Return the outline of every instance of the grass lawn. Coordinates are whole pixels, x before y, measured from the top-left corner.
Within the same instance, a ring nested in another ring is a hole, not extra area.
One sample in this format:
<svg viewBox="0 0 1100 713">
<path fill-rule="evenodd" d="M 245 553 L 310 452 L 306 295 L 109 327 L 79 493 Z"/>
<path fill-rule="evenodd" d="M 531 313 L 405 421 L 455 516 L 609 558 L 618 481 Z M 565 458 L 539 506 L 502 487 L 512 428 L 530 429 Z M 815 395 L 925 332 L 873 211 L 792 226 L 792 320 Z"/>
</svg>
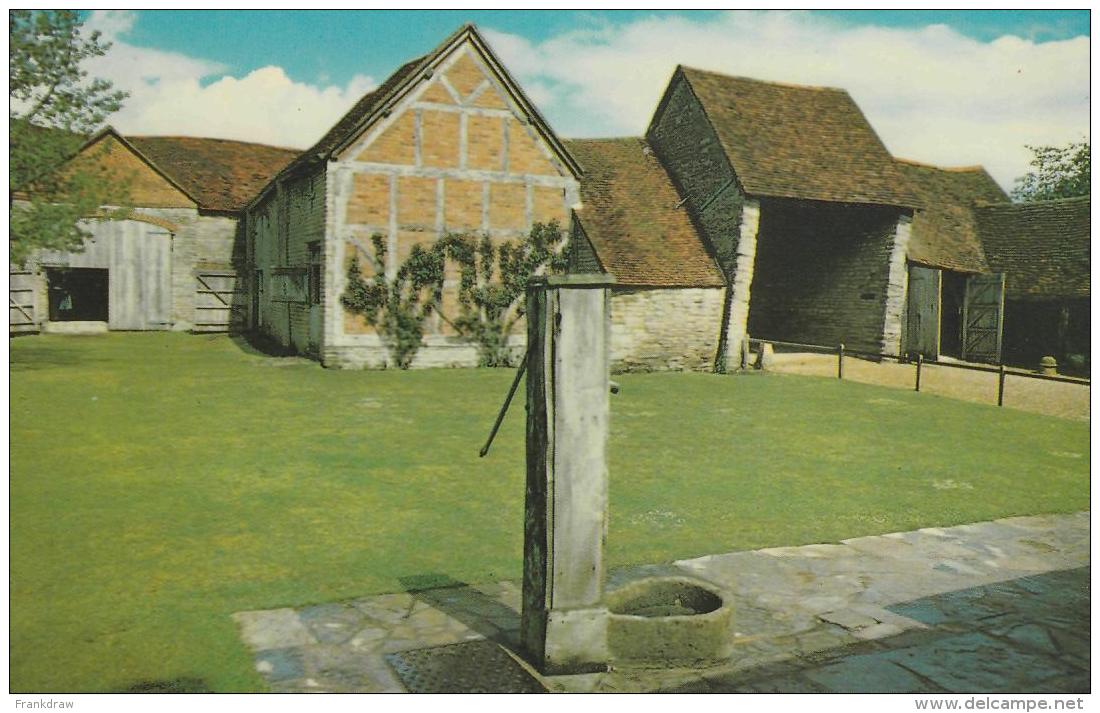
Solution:
<svg viewBox="0 0 1100 713">
<path fill-rule="evenodd" d="M 402 589 L 398 578 L 443 576 L 474 582 L 521 577 L 524 428 L 522 402 L 515 404 L 488 458 L 476 457 L 512 377 L 512 370 L 332 371 L 298 360 L 274 359 L 245 351 L 228 338 L 161 333 L 82 337 L 33 336 L 11 340 L 10 553 L 10 685 L 13 691 L 120 691 L 142 683 L 192 677 L 221 692 L 263 688 L 229 616 L 235 611 L 314 603 Z M 791 545 L 1021 514 L 1083 510 L 1089 507 L 1089 424 L 831 379 L 769 375 L 654 374 L 621 376 L 622 393 L 612 398 L 610 563 L 614 566 L 775 545 Z"/>
</svg>

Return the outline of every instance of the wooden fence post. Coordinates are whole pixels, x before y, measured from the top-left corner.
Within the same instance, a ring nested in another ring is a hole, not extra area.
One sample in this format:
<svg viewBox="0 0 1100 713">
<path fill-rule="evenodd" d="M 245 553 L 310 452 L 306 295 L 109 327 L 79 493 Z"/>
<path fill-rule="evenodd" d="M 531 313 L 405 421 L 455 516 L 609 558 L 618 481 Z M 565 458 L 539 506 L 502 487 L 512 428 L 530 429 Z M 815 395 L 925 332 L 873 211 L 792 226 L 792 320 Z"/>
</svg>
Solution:
<svg viewBox="0 0 1100 713">
<path fill-rule="evenodd" d="M 916 376 L 915 391 L 920 392 L 921 379 L 921 375 L 923 362 L 923 354 L 919 353 L 917 358 L 916 369 Z"/>
<path fill-rule="evenodd" d="M 1005 364 L 1001 364 L 999 367 L 998 399 L 998 406 L 1003 406 L 1003 400 L 1006 376 Z"/>
<path fill-rule="evenodd" d="M 843 370 L 844 348 L 844 344 L 842 343 L 838 345 L 837 354 L 838 358 L 837 369 L 837 379 L 843 379 Z"/>
</svg>

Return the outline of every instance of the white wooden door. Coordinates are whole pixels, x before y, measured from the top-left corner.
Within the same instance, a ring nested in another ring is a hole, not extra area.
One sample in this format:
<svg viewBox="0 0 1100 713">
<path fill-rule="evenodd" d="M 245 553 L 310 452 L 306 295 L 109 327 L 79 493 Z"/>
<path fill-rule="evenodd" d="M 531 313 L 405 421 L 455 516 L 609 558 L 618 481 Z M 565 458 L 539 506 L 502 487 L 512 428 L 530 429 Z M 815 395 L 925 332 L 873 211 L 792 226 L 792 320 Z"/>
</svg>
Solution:
<svg viewBox="0 0 1100 713">
<path fill-rule="evenodd" d="M 161 228 L 137 221 L 111 221 L 103 224 L 109 233 L 110 252 L 109 275 L 109 328 L 113 330 L 149 330 L 166 329 L 171 326 L 171 234 Z"/>
</svg>

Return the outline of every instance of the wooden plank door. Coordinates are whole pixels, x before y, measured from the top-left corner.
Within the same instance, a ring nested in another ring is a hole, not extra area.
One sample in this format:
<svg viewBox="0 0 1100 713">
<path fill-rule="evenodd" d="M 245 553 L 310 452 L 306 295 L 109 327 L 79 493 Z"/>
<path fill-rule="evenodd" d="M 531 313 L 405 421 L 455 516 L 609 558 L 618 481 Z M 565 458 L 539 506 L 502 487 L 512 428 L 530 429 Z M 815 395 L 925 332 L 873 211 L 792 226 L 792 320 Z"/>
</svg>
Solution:
<svg viewBox="0 0 1100 713">
<path fill-rule="evenodd" d="M 999 363 L 1001 358 L 1004 306 L 1005 277 L 1003 273 L 971 275 L 967 281 L 963 306 L 962 335 L 962 358 L 967 361 Z"/>
<path fill-rule="evenodd" d="M 909 269 L 907 337 L 907 353 L 912 355 L 923 354 L 926 359 L 933 360 L 938 359 L 940 347 L 940 321 L 942 272 L 938 269 L 930 268 L 912 264 Z"/>
<path fill-rule="evenodd" d="M 149 330 L 166 329 L 171 326 L 171 234 L 163 229 L 138 221 L 116 221 L 105 224 L 110 226 L 109 327 L 113 330 Z"/>
</svg>

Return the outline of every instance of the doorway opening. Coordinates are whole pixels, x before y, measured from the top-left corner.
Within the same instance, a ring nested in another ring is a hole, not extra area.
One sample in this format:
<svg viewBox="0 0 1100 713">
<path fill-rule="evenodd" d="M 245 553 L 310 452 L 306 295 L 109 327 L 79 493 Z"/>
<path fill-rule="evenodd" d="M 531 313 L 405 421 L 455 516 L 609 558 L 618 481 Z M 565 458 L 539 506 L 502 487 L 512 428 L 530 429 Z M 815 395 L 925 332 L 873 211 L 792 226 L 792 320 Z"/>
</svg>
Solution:
<svg viewBox="0 0 1100 713">
<path fill-rule="evenodd" d="M 953 358 L 962 358 L 962 327 L 963 313 L 968 275 L 943 269 L 941 288 L 941 318 L 940 353 Z"/>
<path fill-rule="evenodd" d="M 78 321 L 90 321 L 107 322 L 109 313 L 109 278 L 107 269 L 93 268 L 48 268 L 47 275 L 49 320 L 57 322 Z"/>
</svg>

